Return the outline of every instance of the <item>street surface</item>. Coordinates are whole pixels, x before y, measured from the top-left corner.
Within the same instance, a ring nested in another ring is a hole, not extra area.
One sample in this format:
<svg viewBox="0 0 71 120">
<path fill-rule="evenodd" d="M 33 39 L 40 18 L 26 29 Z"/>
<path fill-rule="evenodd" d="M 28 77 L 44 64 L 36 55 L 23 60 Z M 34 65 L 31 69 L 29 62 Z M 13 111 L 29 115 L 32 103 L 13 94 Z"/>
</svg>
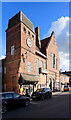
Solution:
<svg viewBox="0 0 71 120">
<path fill-rule="evenodd" d="M 70 111 L 71 105 L 71 101 L 70 103 L 71 97 L 70 99 L 71 95 L 69 92 L 63 92 L 63 93 L 51 96 L 53 97 L 51 98 L 46 99 L 43 101 L 31 101 L 31 102 L 30 106 L 26 107 L 19 108 L 12 111 L 8 112 L 1 117 L 5 118 L 68 118 L 70 117 L 71 119 L 70 113 L 71 115 L 71 109 Z"/>
</svg>

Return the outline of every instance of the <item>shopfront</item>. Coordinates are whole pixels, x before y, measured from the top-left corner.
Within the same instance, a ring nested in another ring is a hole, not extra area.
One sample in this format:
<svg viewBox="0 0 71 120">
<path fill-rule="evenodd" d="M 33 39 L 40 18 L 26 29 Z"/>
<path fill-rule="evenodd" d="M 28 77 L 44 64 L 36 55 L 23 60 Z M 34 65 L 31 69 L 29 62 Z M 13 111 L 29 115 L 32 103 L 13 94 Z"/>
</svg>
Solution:
<svg viewBox="0 0 71 120">
<path fill-rule="evenodd" d="M 26 95 L 27 94 L 31 96 L 34 91 L 34 86 L 37 84 L 38 80 L 36 76 L 35 75 L 31 75 L 22 73 L 22 75 L 21 73 L 18 81 L 20 88 L 21 89 L 22 87 L 22 90 L 20 94 Z"/>
</svg>

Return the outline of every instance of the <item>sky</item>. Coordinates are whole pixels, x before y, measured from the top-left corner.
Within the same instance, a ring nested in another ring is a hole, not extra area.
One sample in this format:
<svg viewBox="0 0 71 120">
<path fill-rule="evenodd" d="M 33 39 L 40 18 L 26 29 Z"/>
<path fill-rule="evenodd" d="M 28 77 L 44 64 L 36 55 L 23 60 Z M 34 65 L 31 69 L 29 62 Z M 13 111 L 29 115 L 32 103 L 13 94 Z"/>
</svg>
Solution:
<svg viewBox="0 0 71 120">
<path fill-rule="evenodd" d="M 54 31 L 57 43 L 58 49 L 60 60 L 60 69 L 62 69 L 62 71 L 66 71 L 69 70 L 69 2 L 2 2 L 2 52 L 0 54 L 0 60 L 2 57 L 3 59 L 6 54 L 6 34 L 5 30 L 7 29 L 8 25 L 8 20 L 21 10 L 30 20 L 33 24 L 35 29 L 38 25 L 40 29 L 40 39 L 46 38 L 46 37 L 50 36 L 51 32 Z M 1 41 L 1 37 L 0 39 Z"/>
</svg>

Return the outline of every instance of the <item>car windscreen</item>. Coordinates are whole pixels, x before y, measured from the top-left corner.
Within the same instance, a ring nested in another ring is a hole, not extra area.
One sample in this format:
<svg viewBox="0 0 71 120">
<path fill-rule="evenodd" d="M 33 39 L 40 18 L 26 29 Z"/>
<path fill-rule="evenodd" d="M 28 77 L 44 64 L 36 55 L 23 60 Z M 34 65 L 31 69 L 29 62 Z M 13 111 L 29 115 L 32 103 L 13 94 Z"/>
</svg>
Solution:
<svg viewBox="0 0 71 120">
<path fill-rule="evenodd" d="M 68 88 L 68 86 L 64 86 L 64 88 Z"/>
<path fill-rule="evenodd" d="M 6 93 L 5 96 L 6 99 L 13 98 L 12 93 Z"/>
<path fill-rule="evenodd" d="M 5 95 L 4 94 L 0 94 L 0 99 L 4 99 L 5 97 Z"/>
<path fill-rule="evenodd" d="M 37 89 L 36 92 L 41 92 L 45 89 L 42 88 L 41 89 Z"/>
</svg>

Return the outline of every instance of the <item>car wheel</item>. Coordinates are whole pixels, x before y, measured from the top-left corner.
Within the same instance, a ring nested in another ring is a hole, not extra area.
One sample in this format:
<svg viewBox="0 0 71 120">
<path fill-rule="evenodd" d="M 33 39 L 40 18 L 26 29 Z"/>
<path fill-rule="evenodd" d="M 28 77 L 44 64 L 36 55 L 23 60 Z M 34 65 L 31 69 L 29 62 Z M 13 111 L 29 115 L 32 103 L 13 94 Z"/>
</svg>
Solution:
<svg viewBox="0 0 71 120">
<path fill-rule="evenodd" d="M 51 99 L 52 95 L 52 94 L 50 94 L 49 96 Z"/>
<path fill-rule="evenodd" d="M 41 99 L 44 100 L 44 97 L 43 94 Z"/>
<path fill-rule="evenodd" d="M 30 101 L 28 100 L 25 101 L 25 106 L 29 106 L 30 105 Z"/>
<path fill-rule="evenodd" d="M 8 106 L 4 105 L 2 107 L 2 112 L 3 114 L 6 113 L 7 109 L 7 107 Z"/>
</svg>

